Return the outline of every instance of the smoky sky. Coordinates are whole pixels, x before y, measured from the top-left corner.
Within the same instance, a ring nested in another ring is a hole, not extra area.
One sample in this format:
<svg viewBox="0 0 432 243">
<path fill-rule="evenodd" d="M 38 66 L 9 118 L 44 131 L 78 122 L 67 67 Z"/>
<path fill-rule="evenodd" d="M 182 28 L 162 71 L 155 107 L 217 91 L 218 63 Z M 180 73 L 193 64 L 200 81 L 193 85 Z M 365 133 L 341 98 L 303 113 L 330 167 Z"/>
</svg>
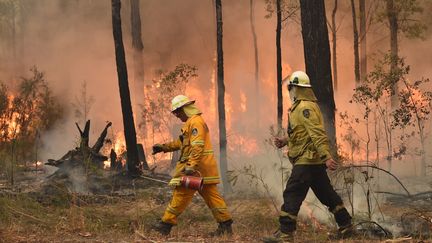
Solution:
<svg viewBox="0 0 432 243">
<path fill-rule="evenodd" d="M 113 122 L 113 128 L 118 131 L 122 130 L 121 115 L 111 22 L 111 2 L 92 0 L 21 0 L 22 11 L 18 14 L 15 40 L 16 58 L 19 68 L 12 74 L 11 38 L 3 31 L 0 37 L 3 41 L 0 45 L 0 80 L 11 85 L 15 84 L 14 77 L 29 75 L 28 69 L 34 65 L 44 72 L 54 92 L 68 107 L 66 117 L 56 130 L 46 134 L 46 156 L 59 156 L 73 145 L 77 132 L 73 124 L 76 120 L 69 105 L 78 94 L 83 81 L 87 82 L 88 92 L 95 100 L 91 113 L 93 140 L 108 120 Z M 275 46 L 276 24 L 275 15 L 268 19 L 264 0 L 256 0 L 254 8 L 259 60 L 259 77 L 260 97 L 254 96 L 254 52 L 251 32 L 248 0 L 224 0 L 223 4 L 224 60 L 227 101 L 232 107 L 229 134 L 243 134 L 260 140 L 268 135 L 268 127 L 276 122 L 276 51 Z M 140 5 L 142 28 L 145 82 L 150 84 L 157 70 L 172 70 L 177 64 L 184 63 L 198 67 L 198 77 L 188 85 L 202 110 L 208 118 L 216 116 L 206 113 L 211 103 L 212 75 L 215 69 L 216 33 L 214 4 L 209 0 L 141 0 Z M 354 87 L 352 21 L 349 2 L 341 2 L 337 13 L 338 31 L 337 35 L 338 47 L 337 52 L 340 90 L 336 91 L 336 104 L 338 111 L 357 110 L 348 103 Z M 289 75 L 292 71 L 304 69 L 304 61 L 300 22 L 298 17 L 284 22 L 282 35 L 283 77 Z M 401 37 L 400 52 L 412 66 L 412 78 L 430 77 L 432 61 L 430 35 L 427 31 L 426 40 L 411 40 Z M 126 51 L 129 81 L 133 82 L 133 62 L 132 58 L 129 1 L 122 1 L 122 12 L 123 38 Z M 384 27 L 372 29 L 368 38 L 368 51 L 372 54 L 389 49 L 389 31 Z M 217 122 L 208 120 L 212 133 L 217 134 Z M 334 1 L 326 1 L 326 10 L 329 18 Z M 246 97 L 247 111 L 240 110 L 241 97 Z M 284 113 L 289 105 L 287 93 L 284 89 Z M 258 118 L 261 126 L 257 129 L 250 129 Z M 368 63 L 369 69 L 373 67 L 372 59 Z"/>
</svg>

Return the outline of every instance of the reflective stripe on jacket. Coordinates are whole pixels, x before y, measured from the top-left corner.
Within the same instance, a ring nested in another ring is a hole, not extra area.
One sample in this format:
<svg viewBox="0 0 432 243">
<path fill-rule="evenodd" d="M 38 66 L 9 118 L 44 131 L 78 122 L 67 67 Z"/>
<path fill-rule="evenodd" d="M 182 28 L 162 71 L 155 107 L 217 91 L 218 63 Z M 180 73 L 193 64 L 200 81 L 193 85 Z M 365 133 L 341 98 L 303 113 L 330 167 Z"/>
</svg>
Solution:
<svg viewBox="0 0 432 243">
<path fill-rule="evenodd" d="M 292 164 L 304 164 L 308 165 L 319 164 L 325 164 L 326 160 L 331 158 L 329 142 L 325 130 L 323 122 L 323 118 L 315 96 L 311 88 L 300 88 L 298 90 L 299 94 L 289 113 L 288 136 L 288 156 Z"/>
<path fill-rule="evenodd" d="M 177 140 L 175 140 L 169 143 L 163 144 L 163 152 L 169 152 L 177 150 L 181 150 L 180 158 L 176 165 L 173 175 L 173 179 L 170 181 L 170 185 L 179 185 L 183 170 L 187 167 L 193 168 L 195 170 L 199 171 L 204 180 L 204 184 L 216 184 L 220 182 L 217 164 L 214 155 L 210 139 L 209 130 L 201 115 L 194 115 L 185 122 L 181 130 L 182 133 Z"/>
</svg>

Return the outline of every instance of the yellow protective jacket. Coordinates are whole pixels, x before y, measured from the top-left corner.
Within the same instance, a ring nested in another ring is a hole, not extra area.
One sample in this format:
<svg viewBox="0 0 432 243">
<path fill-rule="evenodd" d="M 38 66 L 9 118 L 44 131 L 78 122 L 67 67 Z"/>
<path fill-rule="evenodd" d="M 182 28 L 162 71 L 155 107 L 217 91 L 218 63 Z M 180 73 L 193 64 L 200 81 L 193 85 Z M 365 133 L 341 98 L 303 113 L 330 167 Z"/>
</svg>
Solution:
<svg viewBox="0 0 432 243">
<path fill-rule="evenodd" d="M 193 115 L 185 122 L 181 130 L 181 134 L 177 140 L 164 144 L 162 148 L 164 152 L 170 152 L 178 150 L 181 150 L 180 158 L 176 165 L 173 175 L 173 178 L 169 184 L 175 186 L 179 185 L 181 177 L 185 168 L 190 167 L 195 170 L 199 171 L 204 180 L 204 184 L 216 184 L 220 182 L 217 164 L 214 155 L 210 139 L 209 130 L 201 115 Z"/>
<path fill-rule="evenodd" d="M 297 88 L 297 98 L 289 112 L 288 125 L 288 156 L 291 162 L 295 165 L 303 164 L 304 165 L 325 164 L 325 161 L 331 158 L 329 142 L 325 130 L 323 122 L 323 118 L 315 96 L 311 88 Z"/>
</svg>

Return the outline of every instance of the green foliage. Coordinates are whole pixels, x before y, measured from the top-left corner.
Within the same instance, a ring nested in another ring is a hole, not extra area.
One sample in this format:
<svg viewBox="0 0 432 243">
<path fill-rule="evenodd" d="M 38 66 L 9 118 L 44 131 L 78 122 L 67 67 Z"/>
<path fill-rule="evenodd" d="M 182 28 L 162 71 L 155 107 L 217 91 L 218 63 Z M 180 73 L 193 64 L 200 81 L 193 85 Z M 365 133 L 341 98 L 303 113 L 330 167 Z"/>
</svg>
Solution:
<svg viewBox="0 0 432 243">
<path fill-rule="evenodd" d="M 365 121 L 368 139 L 366 141 L 368 147 L 370 142 L 369 125 L 370 114 L 374 114 L 375 123 L 374 126 L 375 140 L 377 144 L 383 139 L 376 124 L 380 122 L 384 128 L 385 140 L 388 152 L 388 161 L 392 156 L 400 159 L 410 151 L 418 151 L 415 155 L 421 155 L 424 162 L 425 140 L 426 133 L 425 128 L 425 122 L 429 119 L 431 108 L 432 92 L 425 90 L 425 84 L 429 82 L 429 79 L 422 79 L 412 82 L 407 77 L 410 72 L 410 66 L 405 64 L 404 59 L 385 54 L 383 59 L 378 61 L 374 68 L 369 74 L 364 82 L 354 90 L 354 94 L 351 101 L 364 107 L 363 116 Z M 353 141 L 351 134 L 356 132 L 352 125 L 344 137 L 349 141 Z M 398 102 L 391 105 L 390 107 L 389 102 L 391 96 L 396 97 Z M 417 148 L 407 148 L 408 143 L 412 146 L 422 146 L 419 152 Z M 350 117 L 346 112 L 342 117 L 342 122 Z M 398 141 L 397 147 L 394 150 L 392 143 Z M 394 140 L 394 132 L 400 140 Z M 358 124 L 359 118 L 354 118 L 353 120 Z M 417 138 L 410 143 L 410 138 Z M 356 135 L 360 140 L 363 136 Z M 366 151 L 370 150 L 367 146 Z M 393 87 L 399 87 L 397 90 Z"/>
<path fill-rule="evenodd" d="M 361 136 L 358 134 L 354 128 L 360 124 L 360 120 L 357 118 L 350 117 L 348 113 L 346 111 L 343 113 L 339 113 L 340 123 L 340 127 L 344 127 L 347 128 L 346 132 L 342 136 L 342 140 L 348 144 L 349 146 L 350 151 L 349 155 L 343 153 L 345 152 L 341 151 L 338 151 L 340 159 L 342 159 L 339 161 L 348 161 L 348 157 L 351 163 L 353 163 L 354 158 L 354 154 L 360 150 L 360 144 L 361 140 Z"/>
<path fill-rule="evenodd" d="M 430 105 L 432 100 L 432 92 L 428 91 L 424 91 L 423 86 L 431 80 L 427 79 L 423 79 L 414 82 L 410 82 L 406 79 L 403 79 L 403 81 L 405 88 L 400 91 L 398 95 L 400 100 L 400 105 L 394 113 L 394 126 L 399 126 L 405 128 L 408 126 L 413 126 L 417 125 L 414 122 L 416 118 L 422 122 L 421 126 L 424 127 L 423 122 L 429 119 L 431 109 Z"/>
<path fill-rule="evenodd" d="M 42 72 L 38 71 L 34 66 L 31 70 L 33 76 L 29 78 L 22 78 L 18 88 L 17 94 L 12 101 L 12 109 L 16 116 L 16 120 L 19 131 L 18 135 L 21 137 L 34 137 L 37 130 L 49 130 L 58 119 L 62 117 L 62 113 L 63 111 L 58 102 L 53 96 Z"/>
<path fill-rule="evenodd" d="M 290 18 L 294 19 L 299 17 L 300 8 L 299 1 L 287 0 L 281 0 L 281 2 L 282 22 Z M 275 13 L 276 15 L 276 0 L 265 0 L 267 15 L 266 13 L 265 18 L 271 18 Z"/>
<path fill-rule="evenodd" d="M 45 79 L 45 74 L 41 72 L 34 66 L 31 70 L 32 77 L 23 77 L 13 93 L 5 84 L 0 83 L 0 147 L 1 155 L 6 155 L 0 159 L 4 161 L 12 161 L 7 163 L 14 167 L 16 161 L 33 160 L 34 156 L 35 146 L 41 146 L 37 141 L 41 132 L 51 129 L 57 121 L 61 119 L 63 115 L 63 108 L 57 98 L 54 96 Z"/>
<path fill-rule="evenodd" d="M 367 80 L 362 84 L 358 87 L 355 90 L 352 101 L 364 105 L 370 104 L 373 102 L 378 102 L 387 95 L 395 95 L 395 91 L 394 87 L 401 80 L 409 73 L 410 67 L 405 65 L 404 59 L 395 57 L 393 57 L 389 54 L 385 54 L 383 59 L 378 61 L 375 65 L 373 70 L 368 74 Z M 391 65 L 395 65 L 393 69 L 390 68 Z"/>
<path fill-rule="evenodd" d="M 394 0 L 394 9 L 397 20 L 398 26 L 399 31 L 405 35 L 406 37 L 411 39 L 418 38 L 424 39 L 427 26 L 423 22 L 419 16 L 423 13 L 423 8 L 420 4 L 424 1 L 418 0 Z M 376 17 L 377 22 L 387 23 L 388 19 L 388 11 L 386 7 L 386 1 L 381 1 L 381 4 L 377 12 Z"/>
<path fill-rule="evenodd" d="M 191 66 L 187 64 L 181 64 L 176 66 L 174 70 L 167 72 L 159 70 L 158 72 L 159 78 L 153 80 L 151 85 L 146 85 L 146 96 L 144 105 L 142 107 L 142 116 L 144 117 L 143 121 L 156 129 L 165 129 L 170 130 L 173 124 L 172 115 L 170 114 L 171 106 L 171 99 L 180 94 L 184 94 L 186 90 L 186 86 L 190 79 L 197 77 L 197 69 L 195 66 Z M 140 127 L 145 127 L 146 124 L 140 124 Z"/>
</svg>

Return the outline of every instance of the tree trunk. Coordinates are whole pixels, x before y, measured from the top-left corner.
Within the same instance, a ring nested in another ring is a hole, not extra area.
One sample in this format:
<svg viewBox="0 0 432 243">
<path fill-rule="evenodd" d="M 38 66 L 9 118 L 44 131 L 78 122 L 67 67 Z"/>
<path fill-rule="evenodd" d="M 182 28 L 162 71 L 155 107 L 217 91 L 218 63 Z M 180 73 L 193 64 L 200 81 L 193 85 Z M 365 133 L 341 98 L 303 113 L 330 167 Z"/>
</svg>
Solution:
<svg viewBox="0 0 432 243">
<path fill-rule="evenodd" d="M 391 74 L 396 72 L 398 55 L 398 30 L 397 11 L 394 5 L 394 0 L 386 0 L 387 15 L 389 23 L 390 33 L 390 45 L 391 65 L 390 70 Z M 398 89 L 397 80 L 391 80 L 392 88 L 392 93 L 391 102 L 392 110 L 393 108 L 394 110 L 398 103 L 397 94 L 396 96 Z"/>
<path fill-rule="evenodd" d="M 17 75 L 17 60 L 16 35 L 16 6 L 13 2 L 12 7 L 12 43 L 13 61 L 13 69 L 14 79 Z"/>
<path fill-rule="evenodd" d="M 336 92 L 338 88 L 338 84 L 337 65 L 337 39 L 336 32 L 337 34 L 336 21 L 336 15 L 338 4 L 338 0 L 335 0 L 334 3 L 334 7 L 332 13 L 332 23 L 331 27 L 332 35 L 332 62 L 333 72 L 333 76 L 334 88 Z"/>
<path fill-rule="evenodd" d="M 110 122 L 108 122 L 105 127 L 101 134 L 94 145 L 93 145 L 92 149 L 95 153 L 99 153 L 100 150 L 103 146 L 107 133 L 108 128 L 111 127 L 112 123 Z"/>
<path fill-rule="evenodd" d="M 358 36 L 357 19 L 355 5 L 354 0 L 351 0 L 351 5 L 353 24 L 353 35 L 354 55 L 354 64 L 355 80 L 356 86 L 357 88 L 360 84 L 360 76 L 359 57 L 359 46 L 358 42 L 359 38 Z"/>
<path fill-rule="evenodd" d="M 255 28 L 254 7 L 254 0 L 250 0 L 250 21 L 251 29 L 253 40 L 254 53 L 255 77 L 255 88 L 254 97 L 255 95 L 254 103 L 252 107 L 250 105 L 249 109 L 250 108 L 254 107 L 255 111 L 254 112 L 259 115 L 260 114 L 259 107 L 260 107 L 258 101 L 260 100 L 259 79 L 259 58 L 258 54 L 257 37 Z M 255 119 L 257 123 L 257 129 L 259 126 L 259 120 L 261 119 Z"/>
<path fill-rule="evenodd" d="M 133 91 L 134 97 L 133 101 L 134 110 L 139 114 L 139 104 L 144 102 L 144 73 L 143 50 L 143 44 L 141 34 L 140 2 L 139 0 L 138 0 L 130 0 L 131 14 L 131 24 L 132 46 L 133 50 L 134 70 L 134 87 Z M 138 129 L 143 122 L 143 118 L 139 115 L 136 115 L 137 125 Z M 140 132 L 139 128 L 137 132 Z"/>
<path fill-rule="evenodd" d="M 80 148 L 81 150 L 85 149 L 89 147 L 89 136 L 90 124 L 90 120 L 87 120 L 85 124 L 84 131 L 82 131 L 78 124 L 79 123 L 75 123 L 80 134 Z"/>
<path fill-rule="evenodd" d="M 223 55 L 223 46 L 222 39 L 223 41 L 222 14 L 222 5 L 221 0 L 216 0 L 216 11 L 217 33 L 217 71 L 218 93 L 218 104 L 219 126 L 219 134 L 220 156 L 220 164 L 221 176 L 223 184 L 223 188 L 225 193 L 231 193 L 232 189 L 227 177 L 228 166 L 227 163 L 227 148 L 226 129 L 225 106 L 224 102 L 225 92 L 224 78 Z"/>
<path fill-rule="evenodd" d="M 277 73 L 277 117 L 278 133 L 282 128 L 283 105 L 282 88 L 282 66 L 281 45 L 281 0 L 277 0 L 276 2 L 277 8 L 277 17 L 276 38 L 276 49 L 277 67 L 276 65 Z"/>
<path fill-rule="evenodd" d="M 121 5 L 120 0 L 112 0 L 112 16 L 113 34 L 115 49 L 116 62 L 120 95 L 122 112 L 124 130 L 127 153 L 127 166 L 129 174 L 134 175 L 140 174 L 138 159 L 137 145 L 135 128 L 129 90 L 127 69 L 122 35 L 120 11 Z"/>
<path fill-rule="evenodd" d="M 326 21 L 324 0 L 317 0 L 313 1 L 309 0 L 300 0 L 302 34 L 304 46 L 304 52 L 306 71 L 310 78 L 311 79 L 312 87 L 317 97 L 320 108 L 322 110 L 326 129 L 333 155 L 336 155 L 336 143 L 335 120 L 335 106 L 333 89 L 332 84 L 332 78 L 330 62 L 330 51 L 327 26 Z"/>
<path fill-rule="evenodd" d="M 366 35 L 366 5 L 365 0 L 359 0 L 360 20 L 360 24 L 359 28 L 360 34 L 359 39 L 360 37 L 360 80 L 363 81 L 366 79 L 367 75 L 367 56 Z"/>
</svg>

